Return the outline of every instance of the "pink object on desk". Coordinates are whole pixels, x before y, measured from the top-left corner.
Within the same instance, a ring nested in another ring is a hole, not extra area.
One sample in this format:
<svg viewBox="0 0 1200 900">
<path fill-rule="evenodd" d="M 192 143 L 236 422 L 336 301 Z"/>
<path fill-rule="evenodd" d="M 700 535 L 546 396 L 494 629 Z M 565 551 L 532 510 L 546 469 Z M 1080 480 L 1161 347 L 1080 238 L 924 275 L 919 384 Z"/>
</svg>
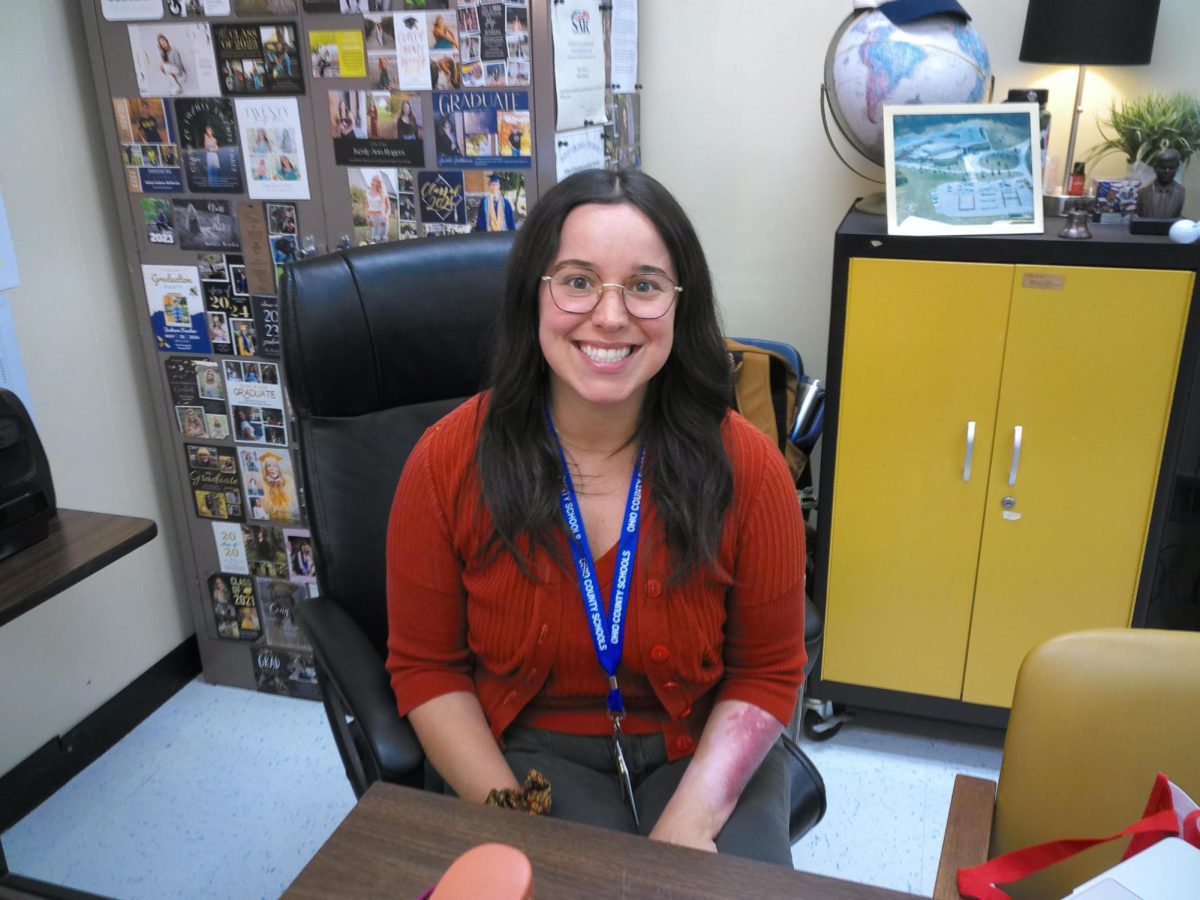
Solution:
<svg viewBox="0 0 1200 900">
<path fill-rule="evenodd" d="M 473 900 L 485 896 L 494 900 L 534 900 L 531 862 L 523 853 L 515 848 L 504 844 L 490 843 L 475 847 L 465 852 L 454 861 L 434 887 L 420 896 L 417 900 Z"/>
</svg>

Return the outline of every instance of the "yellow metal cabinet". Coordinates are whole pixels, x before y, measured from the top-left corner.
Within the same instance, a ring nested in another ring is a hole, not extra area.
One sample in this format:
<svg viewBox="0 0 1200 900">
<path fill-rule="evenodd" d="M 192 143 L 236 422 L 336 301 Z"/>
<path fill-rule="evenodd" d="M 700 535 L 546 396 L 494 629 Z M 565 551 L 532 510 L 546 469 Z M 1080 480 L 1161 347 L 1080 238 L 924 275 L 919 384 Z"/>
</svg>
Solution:
<svg viewBox="0 0 1200 900">
<path fill-rule="evenodd" d="M 822 669 L 824 679 L 958 699 L 967 644 L 996 398 L 999 390 L 1012 278 L 1012 266 L 855 259 L 851 264 L 842 373 Z M 963 480 L 970 423 L 975 447 L 969 480 Z"/>
<path fill-rule="evenodd" d="M 854 258 L 849 265 L 827 571 L 822 679 L 1007 708 L 1020 661 L 1032 646 L 1051 635 L 1080 628 L 1129 625 L 1194 275 L 1186 272 Z"/>
</svg>

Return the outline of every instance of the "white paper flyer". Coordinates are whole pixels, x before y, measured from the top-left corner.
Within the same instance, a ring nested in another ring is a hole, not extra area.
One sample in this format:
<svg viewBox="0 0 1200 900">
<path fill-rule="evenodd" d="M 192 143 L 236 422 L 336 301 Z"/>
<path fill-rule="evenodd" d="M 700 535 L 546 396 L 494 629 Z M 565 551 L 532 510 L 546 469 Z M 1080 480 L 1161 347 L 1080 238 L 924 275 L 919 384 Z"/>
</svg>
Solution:
<svg viewBox="0 0 1200 900">
<path fill-rule="evenodd" d="M 283 447 L 287 445 L 286 422 L 283 399 L 283 389 L 279 382 L 278 367 L 273 363 L 240 362 L 225 360 L 225 380 L 234 438 L 239 442 L 272 444 Z"/>
<path fill-rule="evenodd" d="M 157 350 L 165 352 L 209 353 L 211 348 L 198 270 L 197 266 L 175 265 L 142 265 L 142 274 Z"/>
<path fill-rule="evenodd" d="M 101 0 L 101 10 L 105 19 L 109 21 L 129 21 L 159 19 L 163 18 L 164 12 L 162 0 Z"/>
<path fill-rule="evenodd" d="M 20 281 L 18 266 L 5 206 L 1 195 L 0 197 L 0 292 L 19 286 Z"/>
<path fill-rule="evenodd" d="M 0 388 L 12 391 L 21 401 L 32 418 L 34 419 L 31 399 L 22 363 L 9 300 L 6 294 L 0 292 Z"/>
<path fill-rule="evenodd" d="M 570 175 L 580 171 L 596 168 L 604 168 L 605 164 L 602 127 L 597 126 L 564 133 L 559 133 L 555 135 L 556 155 L 556 180 L 561 181 Z"/>
<path fill-rule="evenodd" d="M 404 90 L 430 90 L 432 85 L 426 17 L 419 14 L 398 14 L 394 15 L 395 31 L 395 42 L 398 61 L 398 71 L 399 89 Z"/>
<path fill-rule="evenodd" d="M 183 24 L 128 25 L 132 58 L 140 95 L 144 97 L 163 97 L 172 96 L 201 97 L 218 96 L 221 92 L 211 30 L 208 24 Z"/>
<path fill-rule="evenodd" d="M 557 108 L 556 131 L 563 131 L 608 123 L 605 108 L 605 50 L 599 0 L 569 0 L 552 5 L 552 32 Z"/>
<path fill-rule="evenodd" d="M 297 98 L 239 98 L 234 99 L 250 199 L 271 200 L 284 199 L 303 200 L 310 198 Z"/>
<path fill-rule="evenodd" d="M 218 559 L 217 569 L 221 572 L 246 575 L 250 574 L 243 537 L 242 526 L 235 522 L 213 522 L 212 526 Z"/>
<path fill-rule="evenodd" d="M 638 48 L 638 13 L 637 0 L 612 0 L 611 27 L 611 69 L 612 89 L 613 93 L 628 93 L 635 90 L 637 78 Z"/>
</svg>

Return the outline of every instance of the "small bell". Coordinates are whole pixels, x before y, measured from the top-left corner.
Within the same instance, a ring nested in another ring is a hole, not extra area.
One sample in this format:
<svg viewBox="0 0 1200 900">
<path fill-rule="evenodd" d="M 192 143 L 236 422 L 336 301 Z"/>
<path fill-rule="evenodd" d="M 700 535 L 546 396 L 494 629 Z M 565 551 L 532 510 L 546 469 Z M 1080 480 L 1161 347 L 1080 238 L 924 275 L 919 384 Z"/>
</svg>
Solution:
<svg viewBox="0 0 1200 900">
<path fill-rule="evenodd" d="M 1059 232 L 1058 237 L 1069 239 L 1089 239 L 1093 237 L 1090 231 L 1088 223 L 1090 212 L 1086 207 L 1077 207 L 1070 210 L 1067 215 L 1067 222 L 1063 230 Z"/>
</svg>

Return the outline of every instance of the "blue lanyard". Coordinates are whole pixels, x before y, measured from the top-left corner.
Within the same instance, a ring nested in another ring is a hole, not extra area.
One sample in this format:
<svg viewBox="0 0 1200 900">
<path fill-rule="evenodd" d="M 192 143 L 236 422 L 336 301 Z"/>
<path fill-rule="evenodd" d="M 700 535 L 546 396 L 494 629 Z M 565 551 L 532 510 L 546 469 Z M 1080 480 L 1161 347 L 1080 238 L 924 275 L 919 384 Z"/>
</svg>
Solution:
<svg viewBox="0 0 1200 900">
<path fill-rule="evenodd" d="M 590 632 L 597 657 L 608 678 L 610 689 L 607 701 L 609 713 L 618 718 L 625 713 L 616 677 L 622 654 L 625 607 L 634 566 L 641 518 L 642 470 L 645 448 L 640 449 L 630 484 L 617 551 L 608 616 L 599 600 L 599 588 L 595 575 L 595 566 L 579 510 L 577 498 L 564 452 L 547 409 L 546 418 L 559 453 L 563 475 L 563 485 L 560 497 L 560 508 L 569 533 L 569 544 L 574 561 Z"/>
</svg>

